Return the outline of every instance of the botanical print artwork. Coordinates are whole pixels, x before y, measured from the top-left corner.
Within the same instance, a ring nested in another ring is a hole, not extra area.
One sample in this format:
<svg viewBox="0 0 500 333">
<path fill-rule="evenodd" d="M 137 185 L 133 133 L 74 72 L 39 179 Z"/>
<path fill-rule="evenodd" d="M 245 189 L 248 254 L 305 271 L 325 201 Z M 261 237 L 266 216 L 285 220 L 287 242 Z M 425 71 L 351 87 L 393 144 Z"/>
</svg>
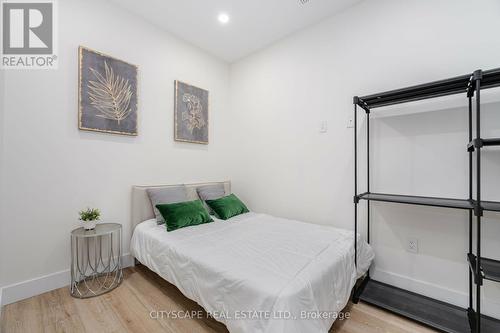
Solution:
<svg viewBox="0 0 500 333">
<path fill-rule="evenodd" d="M 203 113 L 203 107 L 201 103 L 199 98 L 189 93 L 185 93 L 182 99 L 185 104 L 186 102 L 186 108 L 182 112 L 182 120 L 187 128 L 192 135 L 194 128 L 199 129 L 203 128 L 206 124 Z"/>
<path fill-rule="evenodd" d="M 106 61 L 104 62 L 105 70 L 105 76 L 101 75 L 98 71 L 93 68 L 89 68 L 92 73 L 95 77 L 96 81 L 91 80 L 88 84 L 89 91 L 88 93 L 91 104 L 92 105 L 102 113 L 95 117 L 102 117 L 106 119 L 115 120 L 119 124 L 131 114 L 132 110 L 130 106 L 130 100 L 132 96 L 131 86 L 128 80 L 114 74 L 113 69 L 109 67 Z"/>
<path fill-rule="evenodd" d="M 79 129 L 129 135 L 137 135 L 137 67 L 122 61 L 88 49 L 80 46 L 80 65 L 79 100 Z"/>
<path fill-rule="evenodd" d="M 174 110 L 175 116 L 175 135 L 174 139 L 177 141 L 182 141 L 196 143 L 208 144 L 208 91 L 179 81 L 175 81 L 175 106 Z"/>
</svg>

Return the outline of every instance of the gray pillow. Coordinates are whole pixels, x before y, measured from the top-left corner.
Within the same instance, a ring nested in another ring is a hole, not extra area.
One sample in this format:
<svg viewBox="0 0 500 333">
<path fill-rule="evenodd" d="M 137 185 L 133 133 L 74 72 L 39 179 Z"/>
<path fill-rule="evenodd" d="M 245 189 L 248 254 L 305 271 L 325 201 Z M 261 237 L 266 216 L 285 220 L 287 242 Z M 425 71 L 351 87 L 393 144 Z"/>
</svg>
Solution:
<svg viewBox="0 0 500 333">
<path fill-rule="evenodd" d="M 156 207 L 156 205 L 161 204 L 166 204 L 182 202 L 188 201 L 187 191 L 184 185 L 179 185 L 181 186 L 158 188 L 153 188 L 147 189 L 147 193 L 152 204 L 155 216 L 156 216 L 157 224 L 164 224 L 165 222 L 164 218 Z"/>
<path fill-rule="evenodd" d="M 199 197 L 203 201 L 205 205 L 205 206 L 211 215 L 215 214 L 211 208 L 205 203 L 206 200 L 211 200 L 218 199 L 225 196 L 226 195 L 224 185 L 222 184 L 213 184 L 215 185 L 211 185 L 201 186 L 196 189 Z"/>
</svg>

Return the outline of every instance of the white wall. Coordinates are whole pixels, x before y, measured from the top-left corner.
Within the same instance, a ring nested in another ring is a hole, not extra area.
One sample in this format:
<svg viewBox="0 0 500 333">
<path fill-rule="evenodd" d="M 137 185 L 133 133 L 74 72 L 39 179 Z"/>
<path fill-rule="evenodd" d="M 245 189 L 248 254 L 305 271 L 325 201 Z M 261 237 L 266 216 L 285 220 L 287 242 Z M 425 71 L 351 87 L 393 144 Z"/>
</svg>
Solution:
<svg viewBox="0 0 500 333">
<path fill-rule="evenodd" d="M 415 0 L 411 1 L 379 0 L 364 2 L 334 17 L 300 32 L 231 66 L 231 122 L 233 130 L 232 175 L 235 190 L 256 210 L 317 223 L 353 228 L 353 130 L 347 127 L 347 121 L 352 115 L 352 97 L 406 86 L 467 73 L 479 68 L 487 69 L 500 67 L 500 3 L 496 1 Z M 398 107 L 390 112 L 374 111 L 372 125 L 372 191 L 406 194 L 467 197 L 467 126 L 466 109 L 446 106 L 468 105 L 465 99 L 449 98 L 444 101 L 419 103 L 416 107 Z M 376 278 L 464 306 L 466 302 L 467 280 L 466 252 L 467 246 L 467 213 L 455 210 L 384 204 L 372 204 L 373 221 L 372 238 L 377 257 L 373 273 Z M 500 200 L 498 171 L 500 167 L 498 151 L 489 149 L 484 155 L 484 198 Z M 483 255 L 500 258 L 500 215 L 488 213 L 484 221 Z M 489 104 L 483 115 L 485 136 L 500 135 L 499 104 Z M 486 312 L 493 315 L 500 313 L 500 287 L 486 283 Z M 421 252 L 417 255 L 405 252 L 408 237 L 418 237 Z M 318 133 L 321 120 L 328 120 L 328 133 Z M 360 144 L 360 166 L 364 166 L 365 146 Z M 359 140 L 364 143 L 364 113 L 360 113 L 362 130 Z M 360 184 L 365 184 L 365 167 L 360 167 Z"/>
<path fill-rule="evenodd" d="M 59 0 L 59 69 L 52 71 L 8 71 L 4 73 L 6 78 L 5 99 L 1 98 L 5 124 L 0 132 L 5 141 L 2 156 L 1 236 L 0 247 L 0 287 L 68 269 L 70 260 L 69 251 L 69 232 L 78 225 L 77 212 L 86 206 L 99 207 L 102 211 L 103 220 L 122 223 L 124 228 L 124 247 L 128 253 L 131 185 L 138 184 L 176 183 L 228 179 L 228 172 L 221 160 L 225 153 L 224 145 L 228 108 L 228 65 L 151 25 L 139 18 L 107 2 L 94 0 Z M 78 45 L 83 45 L 139 66 L 139 137 L 130 137 L 79 131 L 77 126 L 78 56 Z M 175 78 L 210 90 L 210 145 L 173 143 L 173 96 Z"/>
</svg>

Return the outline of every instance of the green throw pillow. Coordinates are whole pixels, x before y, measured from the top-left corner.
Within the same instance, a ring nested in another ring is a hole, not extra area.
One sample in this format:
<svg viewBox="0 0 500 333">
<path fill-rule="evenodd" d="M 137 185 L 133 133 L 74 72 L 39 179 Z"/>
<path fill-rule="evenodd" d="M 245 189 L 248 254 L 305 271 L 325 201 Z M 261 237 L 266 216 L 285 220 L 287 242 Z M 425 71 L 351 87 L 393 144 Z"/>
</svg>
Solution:
<svg viewBox="0 0 500 333">
<path fill-rule="evenodd" d="M 234 216 L 249 212 L 249 210 L 237 196 L 233 194 L 217 199 L 211 200 L 206 200 L 207 205 L 213 210 L 220 219 L 226 220 Z"/>
<path fill-rule="evenodd" d="M 167 231 L 173 231 L 181 228 L 212 222 L 213 221 L 200 200 L 194 200 L 194 201 L 166 204 L 158 204 L 156 206 L 166 222 Z"/>
</svg>

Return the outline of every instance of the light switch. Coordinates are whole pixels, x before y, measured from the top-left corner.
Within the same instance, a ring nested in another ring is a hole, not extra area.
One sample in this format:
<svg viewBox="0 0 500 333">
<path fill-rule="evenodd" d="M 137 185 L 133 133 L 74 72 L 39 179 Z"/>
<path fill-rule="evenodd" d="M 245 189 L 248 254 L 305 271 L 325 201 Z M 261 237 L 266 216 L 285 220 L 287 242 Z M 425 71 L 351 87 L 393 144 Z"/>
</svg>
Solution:
<svg viewBox="0 0 500 333">
<path fill-rule="evenodd" d="M 326 120 L 324 120 L 320 122 L 320 128 L 319 132 L 322 133 L 326 133 L 328 130 L 328 125 Z"/>
</svg>

